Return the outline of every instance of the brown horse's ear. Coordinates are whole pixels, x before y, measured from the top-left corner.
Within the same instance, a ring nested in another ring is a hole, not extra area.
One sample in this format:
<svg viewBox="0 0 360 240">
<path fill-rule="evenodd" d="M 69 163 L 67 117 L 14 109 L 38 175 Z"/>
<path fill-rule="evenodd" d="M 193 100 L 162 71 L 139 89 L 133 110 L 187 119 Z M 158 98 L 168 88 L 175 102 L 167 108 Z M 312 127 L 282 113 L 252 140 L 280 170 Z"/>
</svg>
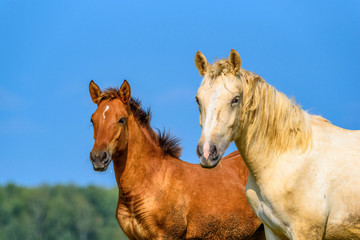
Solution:
<svg viewBox="0 0 360 240">
<path fill-rule="evenodd" d="M 129 83 L 125 80 L 124 81 L 119 91 L 120 97 L 123 103 L 126 104 L 129 102 L 131 95 L 131 91 Z"/>
<path fill-rule="evenodd" d="M 209 67 L 209 64 L 204 55 L 199 51 L 198 51 L 195 56 L 195 63 L 196 67 L 198 70 L 201 76 L 204 76 L 207 71 Z"/>
<path fill-rule="evenodd" d="M 92 101 L 96 104 L 98 104 L 100 102 L 101 96 L 101 91 L 99 87 L 95 83 L 92 79 L 89 85 L 89 89 L 90 95 L 92 99 Z"/>
<path fill-rule="evenodd" d="M 239 54 L 236 50 L 232 49 L 231 48 L 231 52 L 229 56 L 229 60 L 228 60 L 232 67 L 234 71 L 234 74 L 237 75 L 239 73 L 241 64 L 241 59 Z"/>
</svg>

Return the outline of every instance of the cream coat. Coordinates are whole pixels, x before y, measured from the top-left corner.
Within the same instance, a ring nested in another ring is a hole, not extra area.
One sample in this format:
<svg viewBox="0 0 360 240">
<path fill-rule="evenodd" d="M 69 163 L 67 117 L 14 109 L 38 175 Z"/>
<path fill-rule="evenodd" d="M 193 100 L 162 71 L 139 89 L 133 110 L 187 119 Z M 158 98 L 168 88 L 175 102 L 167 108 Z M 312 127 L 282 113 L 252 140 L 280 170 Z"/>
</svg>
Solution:
<svg viewBox="0 0 360 240">
<path fill-rule="evenodd" d="M 200 113 L 200 124 L 203 129 L 199 144 L 204 153 L 201 157 L 202 164 L 212 167 L 218 163 L 209 163 L 208 156 L 212 154 L 207 146 L 216 146 L 215 154 L 223 154 L 231 141 L 234 141 L 249 170 L 249 178 L 246 189 L 246 195 L 253 209 L 265 226 L 267 239 L 360 239 L 360 131 L 350 131 L 335 126 L 321 117 L 308 114 L 293 102 L 258 76 L 240 68 L 240 55 L 233 49 L 228 60 L 219 60 L 211 66 L 199 51 L 195 57 L 195 64 L 204 79 L 197 93 Z"/>
</svg>

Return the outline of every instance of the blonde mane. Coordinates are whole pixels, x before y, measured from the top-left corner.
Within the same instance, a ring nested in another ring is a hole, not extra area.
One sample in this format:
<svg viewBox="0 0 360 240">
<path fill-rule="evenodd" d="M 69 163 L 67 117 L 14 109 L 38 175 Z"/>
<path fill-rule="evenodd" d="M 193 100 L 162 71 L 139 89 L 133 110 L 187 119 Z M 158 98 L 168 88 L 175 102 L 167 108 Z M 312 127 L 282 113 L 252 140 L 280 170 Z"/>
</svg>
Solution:
<svg viewBox="0 0 360 240">
<path fill-rule="evenodd" d="M 268 154 L 280 154 L 290 150 L 298 149 L 302 152 L 306 151 L 312 144 L 312 132 L 310 124 L 310 115 L 297 104 L 294 99 L 290 99 L 284 94 L 278 91 L 259 76 L 241 68 L 237 77 L 241 82 L 243 90 L 243 97 L 241 110 L 239 138 L 242 142 L 240 148 L 247 154 L 250 149 Z M 219 75 L 234 75 L 234 71 L 229 61 L 225 59 L 221 59 L 212 64 L 206 74 L 206 81 L 210 81 L 211 85 Z"/>
<path fill-rule="evenodd" d="M 243 100 L 241 112 L 240 137 L 244 140 L 241 147 L 246 153 L 250 149 L 263 152 L 266 154 L 272 153 L 279 154 L 292 149 L 298 149 L 302 152 L 306 151 L 312 144 L 312 130 L 311 130 L 309 114 L 298 106 L 293 99 L 289 99 L 286 95 L 278 91 L 259 76 L 241 68 L 239 76 L 243 87 Z"/>
</svg>

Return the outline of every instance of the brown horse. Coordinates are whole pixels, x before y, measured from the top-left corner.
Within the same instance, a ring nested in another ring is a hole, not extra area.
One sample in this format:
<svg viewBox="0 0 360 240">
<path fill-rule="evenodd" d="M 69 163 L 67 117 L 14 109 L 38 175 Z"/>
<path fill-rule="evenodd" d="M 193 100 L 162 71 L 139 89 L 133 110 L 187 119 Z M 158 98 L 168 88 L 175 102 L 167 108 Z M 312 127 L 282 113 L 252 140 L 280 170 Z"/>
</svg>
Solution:
<svg viewBox="0 0 360 240">
<path fill-rule="evenodd" d="M 169 134 L 155 133 L 150 126 L 150 112 L 143 110 L 140 106 L 140 102 L 131 98 L 130 87 L 125 80 L 120 89 L 110 89 L 104 92 L 91 80 L 89 87 L 91 98 L 98 106 L 91 119 L 94 129 L 95 142 L 90 157 L 95 171 L 105 171 L 112 159 L 114 165 L 115 175 L 119 191 L 119 195 L 116 216 L 121 228 L 130 239 L 265 239 L 262 225 L 252 210 L 246 199 L 244 192 L 248 175 L 248 171 L 238 152 L 232 153 L 223 159 L 221 167 L 211 170 L 202 168 L 198 165 L 188 163 L 179 159 L 181 149 L 178 144 L 178 139 L 172 138 Z"/>
</svg>

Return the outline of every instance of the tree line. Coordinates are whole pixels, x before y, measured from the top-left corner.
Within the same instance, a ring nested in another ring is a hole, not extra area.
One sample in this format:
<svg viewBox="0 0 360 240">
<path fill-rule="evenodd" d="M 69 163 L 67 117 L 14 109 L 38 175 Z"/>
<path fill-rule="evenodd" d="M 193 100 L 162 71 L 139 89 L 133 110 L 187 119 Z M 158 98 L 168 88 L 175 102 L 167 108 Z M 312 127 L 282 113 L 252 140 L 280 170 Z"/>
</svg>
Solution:
<svg viewBox="0 0 360 240">
<path fill-rule="evenodd" d="M 84 187 L 80 187 L 72 185 L 42 186 L 31 188 L 20 187 L 13 184 L 8 184 L 5 186 L 0 186 L 0 240 L 56 240 L 82 240 L 127 239 L 117 222 L 115 215 L 118 192 L 117 188 L 109 189 L 92 186 Z"/>
</svg>

